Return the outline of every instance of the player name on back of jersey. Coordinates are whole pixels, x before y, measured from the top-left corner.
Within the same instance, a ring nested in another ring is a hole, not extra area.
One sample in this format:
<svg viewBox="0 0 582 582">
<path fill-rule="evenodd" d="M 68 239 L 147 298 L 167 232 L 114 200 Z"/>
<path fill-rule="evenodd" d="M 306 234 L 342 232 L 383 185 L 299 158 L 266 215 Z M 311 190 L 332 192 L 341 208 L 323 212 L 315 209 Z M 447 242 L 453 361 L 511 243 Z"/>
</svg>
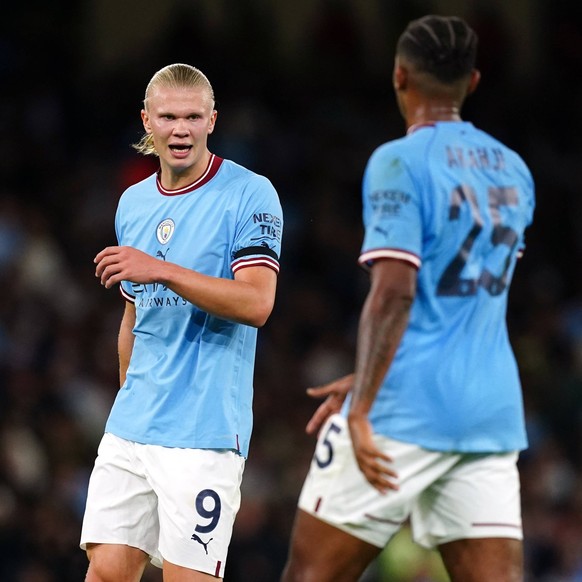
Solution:
<svg viewBox="0 0 582 582">
<path fill-rule="evenodd" d="M 493 148 L 479 147 L 475 148 L 452 146 L 445 146 L 445 152 L 447 163 L 449 168 L 490 170 L 499 171 L 504 170 L 506 166 L 504 155 L 501 148 Z"/>
</svg>

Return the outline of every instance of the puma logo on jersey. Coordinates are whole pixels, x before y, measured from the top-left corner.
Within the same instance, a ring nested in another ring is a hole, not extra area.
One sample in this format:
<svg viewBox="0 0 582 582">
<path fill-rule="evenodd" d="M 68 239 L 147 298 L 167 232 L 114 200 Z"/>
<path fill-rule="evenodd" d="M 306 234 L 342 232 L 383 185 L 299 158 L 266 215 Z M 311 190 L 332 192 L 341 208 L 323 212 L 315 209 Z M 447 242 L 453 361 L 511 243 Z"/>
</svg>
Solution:
<svg viewBox="0 0 582 582">
<path fill-rule="evenodd" d="M 214 539 L 212 538 L 209 539 L 208 542 L 204 542 L 196 533 L 192 534 L 191 539 L 196 541 L 201 544 L 204 548 L 206 554 L 208 555 L 207 545 Z"/>
</svg>

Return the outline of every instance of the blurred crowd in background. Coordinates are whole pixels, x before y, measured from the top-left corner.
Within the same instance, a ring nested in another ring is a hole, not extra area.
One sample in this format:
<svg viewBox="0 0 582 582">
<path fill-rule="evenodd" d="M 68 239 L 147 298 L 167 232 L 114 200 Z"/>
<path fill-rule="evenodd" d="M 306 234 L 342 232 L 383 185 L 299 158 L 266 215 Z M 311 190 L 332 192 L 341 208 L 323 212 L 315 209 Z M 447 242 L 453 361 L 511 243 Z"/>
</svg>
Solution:
<svg viewBox="0 0 582 582">
<path fill-rule="evenodd" d="M 287 3 L 262 0 L 173 0 L 156 7 L 134 0 L 35 1 L 3 4 L 0 25 L 0 444 L 0 581 L 5 582 L 77 582 L 84 578 L 87 557 L 77 548 L 87 483 L 108 411 L 118 388 L 117 333 L 124 303 L 116 290 L 104 290 L 94 277 L 93 256 L 105 246 L 115 244 L 113 223 L 117 200 L 125 187 L 157 170 L 156 160 L 139 157 L 130 146 L 142 135 L 139 114 L 146 84 L 156 70 L 172 62 L 186 62 L 203 69 L 214 85 L 219 115 L 210 150 L 267 176 L 279 191 L 286 221 L 276 310 L 259 334 L 255 383 L 255 427 L 243 485 L 243 502 L 235 527 L 225 581 L 275 582 L 284 564 L 296 500 L 313 451 L 314 441 L 303 430 L 316 405 L 304 390 L 352 371 L 358 314 L 369 283 L 356 262 L 362 238 L 360 182 L 366 159 L 376 146 L 405 132 L 390 88 L 395 39 L 409 20 L 431 12 L 464 16 L 480 34 L 481 88 L 468 102 L 463 116 L 517 150 L 531 167 L 537 186 L 537 212 L 510 296 L 508 321 L 523 380 L 530 448 L 520 456 L 527 580 L 538 582 L 582 581 L 582 114 L 582 18 L 577 3 L 554 0 L 477 1 L 303 0 Z M 413 547 L 405 530 L 365 575 L 368 582 L 445 581 L 437 556 Z M 159 571 L 151 568 L 144 580 L 160 580 Z"/>
</svg>

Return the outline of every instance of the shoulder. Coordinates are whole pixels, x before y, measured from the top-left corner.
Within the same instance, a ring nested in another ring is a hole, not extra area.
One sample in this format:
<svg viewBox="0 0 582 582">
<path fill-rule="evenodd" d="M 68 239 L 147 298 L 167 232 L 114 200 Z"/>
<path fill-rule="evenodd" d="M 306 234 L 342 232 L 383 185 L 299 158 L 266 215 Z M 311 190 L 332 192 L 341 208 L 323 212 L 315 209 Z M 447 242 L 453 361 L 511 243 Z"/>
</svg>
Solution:
<svg viewBox="0 0 582 582">
<path fill-rule="evenodd" d="M 410 138 L 413 136 L 404 136 L 402 137 L 388 141 L 378 146 L 372 153 L 369 160 L 383 160 L 400 156 L 406 156 L 411 150 Z"/>
<path fill-rule="evenodd" d="M 236 189 L 243 198 L 269 198 L 278 199 L 278 195 L 271 181 L 266 177 L 228 159 L 224 159 L 219 172 L 220 178 L 223 182 L 223 187 L 228 184 L 229 189 Z"/>
<path fill-rule="evenodd" d="M 157 191 L 156 180 L 156 174 L 154 173 L 146 178 L 128 187 L 122 194 L 119 201 L 131 201 L 135 197 L 143 197 L 144 192 L 151 191 Z"/>
<path fill-rule="evenodd" d="M 426 132 L 422 131 L 401 137 L 384 143 L 376 148 L 370 156 L 368 163 L 368 167 L 373 167 L 379 165 L 385 167 L 402 168 L 413 165 L 424 156 L 424 152 L 430 138 L 432 132 Z"/>
<path fill-rule="evenodd" d="M 418 162 L 423 156 L 424 149 L 416 140 L 410 139 L 414 136 L 406 136 L 385 143 L 377 147 L 370 156 L 365 169 L 364 178 L 365 184 L 393 184 L 411 180 L 413 175 L 423 165 Z"/>
<path fill-rule="evenodd" d="M 247 183 L 252 184 L 268 184 L 272 186 L 270 181 L 266 177 L 255 172 L 231 160 L 223 159 L 223 160 L 220 170 L 224 178 L 238 181 L 243 184 Z"/>
<path fill-rule="evenodd" d="M 533 179 L 531 171 L 528 165 L 519 153 L 490 134 L 480 129 L 476 129 L 484 140 L 489 140 L 490 144 L 490 147 L 496 148 L 503 153 L 503 156 L 507 165 L 515 172 L 521 175 L 524 180 L 533 186 Z"/>
<path fill-rule="evenodd" d="M 488 147 L 497 149 L 503 152 L 504 156 L 514 162 L 525 165 L 525 163 L 521 157 L 517 152 L 494 136 L 487 132 L 479 128 L 473 127 L 474 131 L 478 134 L 480 141 L 487 143 Z"/>
</svg>

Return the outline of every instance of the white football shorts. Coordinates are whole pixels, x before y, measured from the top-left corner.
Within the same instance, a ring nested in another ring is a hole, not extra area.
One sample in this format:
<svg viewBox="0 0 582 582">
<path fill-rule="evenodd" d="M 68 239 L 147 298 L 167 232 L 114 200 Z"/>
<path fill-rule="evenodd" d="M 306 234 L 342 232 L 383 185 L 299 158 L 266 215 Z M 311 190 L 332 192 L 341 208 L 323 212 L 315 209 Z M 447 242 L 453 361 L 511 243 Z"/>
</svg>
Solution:
<svg viewBox="0 0 582 582">
<path fill-rule="evenodd" d="M 382 494 L 369 483 L 358 467 L 352 447 L 346 420 L 338 414 L 329 418 L 320 433 L 311 465 L 297 505 L 308 513 L 358 538 L 382 549 L 409 518 L 414 540 L 428 549 L 454 540 L 476 538 L 507 538 L 522 539 L 520 488 L 516 452 L 497 454 L 462 454 L 426 450 L 418 446 L 375 435 L 374 439 L 378 447 L 393 459 L 393 467 L 398 475 L 399 490 Z"/>
<path fill-rule="evenodd" d="M 136 443 L 106 433 L 102 439 L 90 481 L 80 545 L 83 550 L 88 543 L 122 544 L 138 548 L 149 554 L 152 564 L 163 567 L 163 560 L 218 577 L 223 577 L 234 521 L 240 505 L 240 488 L 245 460 L 233 451 L 223 450 L 173 448 Z"/>
</svg>

